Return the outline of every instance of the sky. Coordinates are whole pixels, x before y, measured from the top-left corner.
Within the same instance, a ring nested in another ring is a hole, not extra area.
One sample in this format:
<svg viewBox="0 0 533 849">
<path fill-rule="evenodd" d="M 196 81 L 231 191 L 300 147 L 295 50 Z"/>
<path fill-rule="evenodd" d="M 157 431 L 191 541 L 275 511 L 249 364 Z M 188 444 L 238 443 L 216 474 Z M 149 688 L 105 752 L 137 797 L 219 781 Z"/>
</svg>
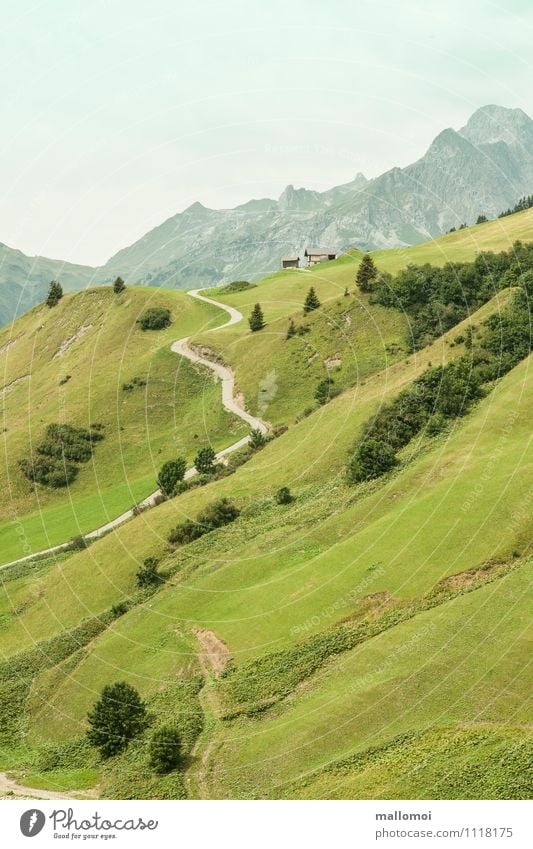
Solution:
<svg viewBox="0 0 533 849">
<path fill-rule="evenodd" d="M 0 45 L 2 133 L 0 137 L 0 241 L 26 253 L 97 265 L 194 201 L 216 208 L 232 207 L 253 197 L 278 197 L 287 184 L 322 190 L 351 180 L 359 171 L 370 177 L 420 158 L 438 132 L 449 126 L 460 128 L 476 108 L 491 102 L 533 113 L 531 88 L 532 0 L 449 0 L 445 3 L 434 0 L 189 0 L 16 0 L 0 0 Z"/>
</svg>

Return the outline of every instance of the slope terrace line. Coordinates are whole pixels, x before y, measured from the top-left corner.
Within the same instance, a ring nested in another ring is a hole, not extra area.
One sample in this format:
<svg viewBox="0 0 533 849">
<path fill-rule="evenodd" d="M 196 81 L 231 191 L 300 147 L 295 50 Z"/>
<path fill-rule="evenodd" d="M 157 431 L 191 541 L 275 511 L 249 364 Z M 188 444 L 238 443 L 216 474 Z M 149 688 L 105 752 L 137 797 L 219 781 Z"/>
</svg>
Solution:
<svg viewBox="0 0 533 849">
<path fill-rule="evenodd" d="M 235 380 L 233 372 L 227 367 L 199 354 L 189 346 L 190 336 L 171 343 L 171 351 L 187 359 L 194 364 L 209 368 L 221 381 L 223 407 L 249 424 L 251 428 L 260 430 L 264 434 L 268 431 L 264 422 L 248 413 L 241 407 L 235 397 Z M 222 309 L 229 315 L 229 319 L 223 324 L 211 329 L 210 332 L 234 325 L 243 319 L 243 315 L 236 309 L 200 294 L 203 290 L 198 289 L 187 292 L 191 297 Z M 95 539 L 123 524 L 134 515 L 134 510 L 130 509 L 114 519 L 94 530 L 82 535 L 87 539 Z M 69 541 L 31 554 L 2 565 L 0 569 L 63 550 L 69 545 Z M 222 460 L 228 455 L 244 447 L 249 441 L 249 434 L 216 454 L 216 459 Z M 153 507 L 161 493 L 159 489 L 138 504 L 141 509 Z M 185 472 L 185 479 L 189 479 L 198 473 L 193 466 Z"/>
</svg>

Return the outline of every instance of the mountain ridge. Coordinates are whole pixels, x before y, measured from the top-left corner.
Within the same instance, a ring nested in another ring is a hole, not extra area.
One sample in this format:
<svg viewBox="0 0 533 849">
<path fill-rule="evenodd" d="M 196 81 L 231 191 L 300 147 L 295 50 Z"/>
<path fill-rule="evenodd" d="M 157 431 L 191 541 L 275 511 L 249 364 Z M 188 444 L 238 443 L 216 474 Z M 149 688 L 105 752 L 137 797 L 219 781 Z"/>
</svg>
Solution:
<svg viewBox="0 0 533 849">
<path fill-rule="evenodd" d="M 340 252 L 352 246 L 372 250 L 411 245 L 436 237 L 452 227 L 474 222 L 481 213 L 493 218 L 533 190 L 533 121 L 524 111 L 490 104 L 475 111 L 461 130 L 446 127 L 435 137 L 421 158 L 403 168 L 395 166 L 369 181 L 360 171 L 353 180 L 321 192 L 288 184 L 278 198 L 254 198 L 231 209 L 211 209 L 198 201 L 165 220 L 130 245 L 119 250 L 103 266 L 91 267 L 40 257 L 29 257 L 7 246 L 0 247 L 0 324 L 4 324 L 43 299 L 50 280 L 58 276 L 67 291 L 110 282 L 119 274 L 131 284 L 186 288 L 225 283 L 237 278 L 257 279 L 279 268 L 281 255 L 302 253 L 309 244 Z"/>
</svg>

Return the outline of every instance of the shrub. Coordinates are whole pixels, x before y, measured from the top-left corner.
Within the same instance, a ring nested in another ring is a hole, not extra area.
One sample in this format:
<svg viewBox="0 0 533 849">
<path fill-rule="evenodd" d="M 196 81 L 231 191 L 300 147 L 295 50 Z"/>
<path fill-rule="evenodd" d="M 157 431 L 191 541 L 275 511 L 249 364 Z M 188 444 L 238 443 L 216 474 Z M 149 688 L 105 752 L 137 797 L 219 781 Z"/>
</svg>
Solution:
<svg viewBox="0 0 533 849">
<path fill-rule="evenodd" d="M 115 755 L 124 750 L 128 745 L 129 741 L 142 732 L 148 724 L 146 708 L 140 697 L 139 693 L 130 685 L 124 682 L 119 682 L 104 686 L 100 698 L 95 704 L 87 716 L 89 727 L 87 738 L 89 743 L 99 749 L 101 755 L 105 758 Z"/>
<path fill-rule="evenodd" d="M 143 565 L 138 570 L 136 574 L 136 581 L 139 588 L 146 588 L 157 584 L 163 581 L 157 570 L 159 560 L 153 557 L 148 557 L 143 561 Z"/>
<path fill-rule="evenodd" d="M 149 747 L 150 767 L 157 773 L 167 773 L 176 768 L 179 764 L 181 756 L 181 739 L 179 731 L 175 726 L 166 725 L 156 729 L 151 738 Z"/>
<path fill-rule="evenodd" d="M 296 335 L 297 332 L 295 323 L 293 319 L 290 319 L 286 335 L 286 338 L 289 339 Z"/>
<path fill-rule="evenodd" d="M 120 294 L 124 292 L 126 288 L 126 286 L 124 281 L 119 275 L 115 280 L 113 284 L 113 290 L 115 294 Z"/>
<path fill-rule="evenodd" d="M 196 521 L 188 520 L 179 524 L 170 533 L 168 539 L 171 544 L 187 544 L 216 529 L 232 522 L 241 514 L 237 507 L 227 498 L 222 498 L 210 504 L 199 513 Z"/>
<path fill-rule="evenodd" d="M 250 447 L 254 450 L 259 450 L 265 445 L 267 441 L 265 436 L 259 428 L 251 430 L 249 438 L 249 443 Z"/>
<path fill-rule="evenodd" d="M 157 330 L 167 328 L 171 323 L 171 316 L 170 311 L 166 308 L 150 308 L 144 312 L 137 322 L 143 331 L 150 330 Z"/>
<path fill-rule="evenodd" d="M 170 497 L 175 496 L 178 483 L 182 482 L 187 468 L 187 462 L 183 457 L 179 457 L 165 462 L 161 468 L 158 475 L 157 480 L 158 487 L 165 496 Z"/>
<path fill-rule="evenodd" d="M 352 459 L 348 465 L 348 477 L 351 482 L 360 482 L 379 477 L 394 467 L 398 463 L 393 449 L 386 442 L 371 438 L 365 440 L 358 448 Z"/>
<path fill-rule="evenodd" d="M 214 473 L 216 466 L 215 467 L 216 452 L 209 446 L 201 449 L 200 450 L 195 458 L 194 463 L 197 472 L 201 475 L 209 475 Z"/>
<path fill-rule="evenodd" d="M 252 288 L 256 288 L 256 284 L 251 283 L 247 281 L 242 280 L 238 280 L 230 283 L 223 287 L 220 291 L 229 293 L 238 292 L 244 291 Z"/>
<path fill-rule="evenodd" d="M 79 470 L 78 466 L 73 463 L 67 461 L 63 461 L 59 458 L 42 456 L 36 456 L 30 460 L 24 458 L 19 461 L 19 466 L 25 477 L 33 483 L 37 483 L 52 488 L 60 488 L 68 485 L 74 481 L 77 475 Z"/>
<path fill-rule="evenodd" d="M 78 536 L 73 537 L 65 547 L 65 550 L 70 551 L 78 551 L 83 550 L 89 547 L 90 541 L 81 535 L 76 535 Z"/>
<path fill-rule="evenodd" d="M 119 602 L 111 607 L 111 613 L 114 618 L 118 618 L 123 615 L 127 613 L 129 608 L 127 602 Z"/>
<path fill-rule="evenodd" d="M 317 402 L 322 405 L 326 404 L 332 398 L 336 396 L 340 392 L 334 386 L 334 379 L 328 376 L 321 381 L 317 386 L 314 396 Z"/>
<path fill-rule="evenodd" d="M 275 499 L 278 505 L 286 505 L 290 503 L 294 500 L 289 487 L 283 486 L 276 492 Z"/>
</svg>

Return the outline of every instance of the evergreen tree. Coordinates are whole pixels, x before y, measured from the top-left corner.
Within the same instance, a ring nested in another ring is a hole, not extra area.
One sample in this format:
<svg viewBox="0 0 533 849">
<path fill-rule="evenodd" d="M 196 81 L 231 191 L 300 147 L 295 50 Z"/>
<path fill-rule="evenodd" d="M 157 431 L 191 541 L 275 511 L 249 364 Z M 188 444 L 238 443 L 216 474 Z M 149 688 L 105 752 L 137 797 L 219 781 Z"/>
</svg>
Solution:
<svg viewBox="0 0 533 849">
<path fill-rule="evenodd" d="M 88 714 L 89 729 L 87 733 L 87 738 L 92 745 L 98 748 L 103 757 L 109 757 L 124 750 L 131 739 L 141 733 L 147 725 L 147 715 L 146 708 L 135 688 L 124 682 L 119 682 L 104 686 L 99 700 Z"/>
<path fill-rule="evenodd" d="M 141 589 L 155 585 L 163 581 L 157 570 L 158 564 L 158 560 L 153 557 L 147 557 L 137 572 L 136 577 L 137 584 Z"/>
<path fill-rule="evenodd" d="M 265 324 L 264 317 L 260 304 L 256 303 L 254 307 L 251 314 L 248 319 L 250 328 L 252 332 L 258 331 L 264 328 Z"/>
<path fill-rule="evenodd" d="M 488 220 L 487 216 L 483 214 L 480 214 L 477 219 L 476 222 L 476 224 L 486 223 Z"/>
<path fill-rule="evenodd" d="M 356 282 L 361 292 L 370 292 L 374 287 L 378 274 L 377 269 L 370 254 L 365 254 L 363 257 L 356 274 Z"/>
<path fill-rule="evenodd" d="M 290 319 L 289 324 L 287 331 L 286 338 L 289 339 L 296 335 L 297 331 L 296 326 L 293 319 Z"/>
<path fill-rule="evenodd" d="M 49 288 L 49 292 L 46 301 L 47 306 L 50 308 L 56 306 L 63 296 L 63 290 L 61 284 L 55 280 L 50 283 Z"/>
<path fill-rule="evenodd" d="M 174 769 L 179 765 L 181 754 L 181 740 L 179 731 L 175 726 L 167 725 L 159 728 L 154 732 L 150 741 L 149 751 L 150 755 L 150 766 L 155 772 L 160 774 L 167 773 Z"/>
<path fill-rule="evenodd" d="M 266 439 L 263 433 L 258 428 L 251 430 L 249 438 L 249 445 L 253 450 L 257 450 L 263 447 L 266 443 Z"/>
<path fill-rule="evenodd" d="M 195 468 L 199 474 L 212 474 L 215 470 L 215 463 L 216 455 L 214 450 L 210 447 L 205 447 L 199 451 L 194 461 Z"/>
<path fill-rule="evenodd" d="M 187 462 L 183 457 L 179 457 L 173 460 L 170 460 L 163 464 L 158 476 L 157 481 L 159 487 L 162 493 L 167 497 L 172 497 L 175 493 L 177 484 L 183 480 L 187 467 Z"/>
<path fill-rule="evenodd" d="M 311 287 L 306 297 L 304 304 L 304 313 L 308 313 L 319 308 L 321 304 L 316 294 L 315 289 Z"/>
<path fill-rule="evenodd" d="M 126 287 L 124 280 L 119 276 L 118 276 L 114 282 L 113 286 L 113 290 L 115 294 L 120 294 L 125 291 Z"/>
</svg>

